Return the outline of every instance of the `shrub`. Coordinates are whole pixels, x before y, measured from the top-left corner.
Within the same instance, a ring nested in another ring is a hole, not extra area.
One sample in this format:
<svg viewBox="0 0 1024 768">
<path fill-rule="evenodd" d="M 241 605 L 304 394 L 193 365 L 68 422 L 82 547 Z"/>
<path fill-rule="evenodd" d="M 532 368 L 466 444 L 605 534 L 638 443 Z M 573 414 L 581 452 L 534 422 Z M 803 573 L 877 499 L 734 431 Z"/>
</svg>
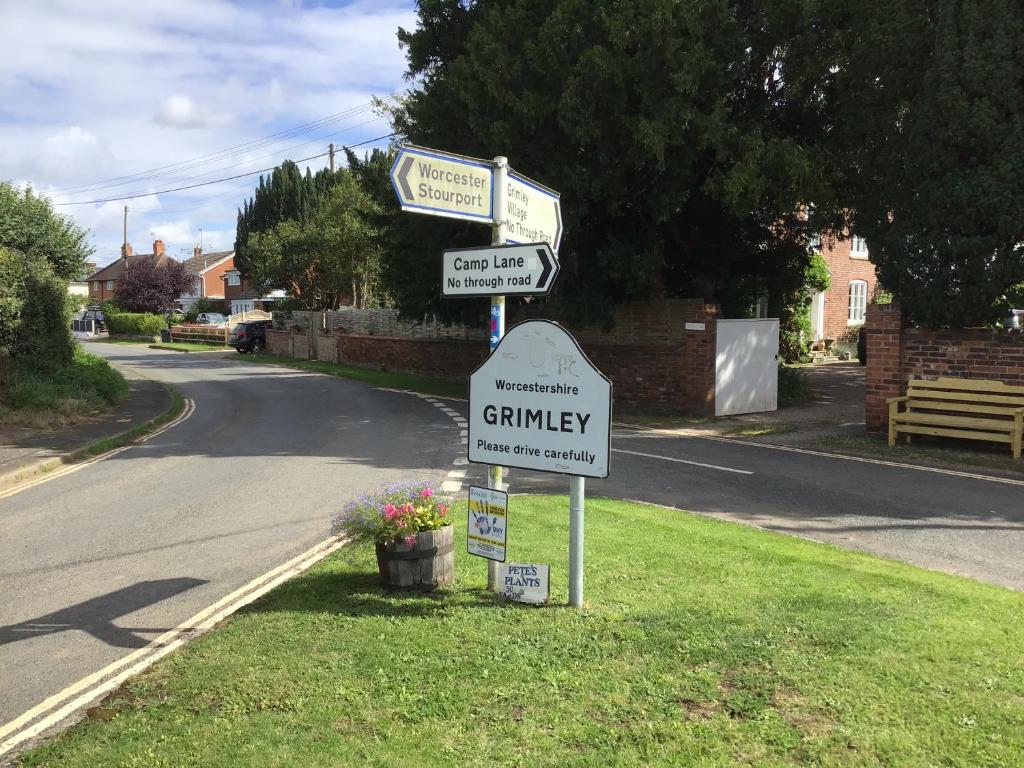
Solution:
<svg viewBox="0 0 1024 768">
<path fill-rule="evenodd" d="M 90 415 L 96 410 L 116 403 L 128 393 L 128 387 L 123 377 L 102 358 L 90 354 L 76 346 L 71 362 L 58 370 L 43 372 L 25 360 L 9 360 L 0 370 L 0 416 L 5 423 L 29 423 L 41 426 Z"/>
<path fill-rule="evenodd" d="M 113 334 L 140 336 L 154 336 L 159 334 L 162 329 L 166 328 L 165 318 L 161 315 L 152 314 L 119 312 L 105 317 L 109 332 Z"/>
<path fill-rule="evenodd" d="M 778 375 L 778 407 L 785 407 L 805 404 L 815 400 L 815 393 L 805 373 L 797 368 L 793 368 L 780 364 Z"/>
<path fill-rule="evenodd" d="M 0 351 L 18 359 L 22 365 L 29 365 L 40 370 L 54 370 L 70 363 L 74 348 L 70 330 L 70 316 L 65 283 L 56 277 L 46 260 L 37 256 L 27 256 L 17 251 L 0 246 Z"/>
<path fill-rule="evenodd" d="M 812 335 L 810 312 L 813 294 L 829 290 L 831 279 L 827 263 L 820 254 L 815 253 L 805 271 L 804 278 L 804 285 L 792 299 L 792 303 L 784 309 L 780 316 L 780 356 L 787 362 L 805 362 L 810 359 L 808 353 Z"/>
</svg>

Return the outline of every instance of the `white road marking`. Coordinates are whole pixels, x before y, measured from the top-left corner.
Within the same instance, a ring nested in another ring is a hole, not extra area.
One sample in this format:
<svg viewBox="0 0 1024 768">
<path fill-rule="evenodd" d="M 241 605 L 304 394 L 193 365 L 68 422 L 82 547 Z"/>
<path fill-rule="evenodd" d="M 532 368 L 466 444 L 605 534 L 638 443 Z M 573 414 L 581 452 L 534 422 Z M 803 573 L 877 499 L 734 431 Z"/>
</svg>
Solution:
<svg viewBox="0 0 1024 768">
<path fill-rule="evenodd" d="M 195 403 L 190 399 L 185 399 L 183 410 L 176 418 L 154 431 L 142 437 L 127 444 L 78 463 L 70 464 L 65 467 L 49 472 L 34 480 L 28 481 L 0 493 L 0 499 L 6 498 L 23 491 L 83 469 L 110 458 L 146 442 L 180 424 L 192 416 L 195 411 Z"/>
<path fill-rule="evenodd" d="M 286 581 L 303 572 L 345 544 L 345 540 L 331 537 L 283 564 L 254 579 L 141 648 L 71 685 L 0 727 L 0 757 L 59 723 L 117 687 L 127 679 L 143 671 L 190 640 L 206 632 L 224 619 Z"/>
<path fill-rule="evenodd" d="M 613 452 L 655 459 L 671 462 L 684 464 L 733 473 L 747 475 L 751 475 L 756 474 L 751 471 L 705 463 L 665 456 L 615 448 L 610 449 Z"/>
<path fill-rule="evenodd" d="M 713 436 L 698 436 L 701 439 L 816 456 L 827 458 L 906 469 L 978 480 L 1024 487 L 1024 480 L 1013 479 L 968 472 L 930 467 L 914 464 L 825 452 L 783 445 L 764 443 Z"/>
</svg>

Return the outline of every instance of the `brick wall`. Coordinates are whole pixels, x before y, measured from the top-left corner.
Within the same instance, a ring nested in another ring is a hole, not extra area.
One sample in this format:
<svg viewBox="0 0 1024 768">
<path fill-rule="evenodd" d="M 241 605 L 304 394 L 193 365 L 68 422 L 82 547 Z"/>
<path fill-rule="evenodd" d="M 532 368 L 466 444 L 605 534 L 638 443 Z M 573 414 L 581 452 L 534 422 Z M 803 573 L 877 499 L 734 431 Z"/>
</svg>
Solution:
<svg viewBox="0 0 1024 768">
<path fill-rule="evenodd" d="M 602 334 L 591 329 L 580 332 L 577 337 L 590 360 L 612 380 L 616 408 L 654 413 L 691 413 L 710 414 L 714 412 L 715 360 L 715 334 L 718 309 L 699 302 L 690 302 L 678 311 L 666 314 L 663 307 L 651 315 L 668 328 L 674 325 L 679 336 L 673 339 L 666 335 L 654 343 L 638 343 L 634 340 L 643 321 L 641 313 L 635 313 L 633 326 L 626 325 L 616 333 Z M 428 375 L 453 380 L 463 379 L 486 358 L 488 351 L 484 340 L 412 338 L 320 331 L 318 335 L 320 359 L 375 369 Z M 267 330 L 269 353 L 306 359 L 308 353 L 308 339 L 306 330 Z M 685 329 L 685 323 L 703 325 Z"/>
<path fill-rule="evenodd" d="M 868 354 L 866 398 L 866 419 L 868 432 L 879 432 L 887 427 L 888 414 L 886 398 L 904 395 L 909 378 L 913 376 L 932 378 L 943 376 L 997 380 L 1016 385 L 1024 385 L 1024 334 L 1005 330 L 904 328 L 899 305 L 881 306 L 870 305 L 868 309 Z"/>
</svg>

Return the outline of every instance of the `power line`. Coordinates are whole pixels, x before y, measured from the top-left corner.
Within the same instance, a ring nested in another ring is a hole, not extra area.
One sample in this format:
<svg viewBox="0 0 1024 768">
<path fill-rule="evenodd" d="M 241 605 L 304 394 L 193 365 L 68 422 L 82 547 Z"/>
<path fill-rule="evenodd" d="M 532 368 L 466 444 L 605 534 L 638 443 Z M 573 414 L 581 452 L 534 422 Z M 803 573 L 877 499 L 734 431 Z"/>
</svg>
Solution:
<svg viewBox="0 0 1024 768">
<path fill-rule="evenodd" d="M 246 177 L 275 170 L 280 167 L 280 164 L 271 167 L 190 185 L 168 189 L 130 195 L 85 201 L 80 201 L 61 203 L 54 203 L 54 206 L 65 206 L 95 204 L 118 201 L 182 191 Z M 385 135 L 347 146 L 349 149 L 354 148 L 393 137 L 395 133 Z M 297 164 L 311 160 L 328 156 L 330 152 L 325 152 L 316 155 L 307 157 L 293 162 Z"/>
<path fill-rule="evenodd" d="M 311 122 L 292 127 L 276 133 L 195 158 L 108 179 L 55 190 L 50 194 L 79 194 L 146 180 L 232 158 L 318 129 L 371 110 L 374 106 L 373 102 L 368 102 Z M 384 101 L 393 101 L 396 96 L 389 96 Z"/>
</svg>

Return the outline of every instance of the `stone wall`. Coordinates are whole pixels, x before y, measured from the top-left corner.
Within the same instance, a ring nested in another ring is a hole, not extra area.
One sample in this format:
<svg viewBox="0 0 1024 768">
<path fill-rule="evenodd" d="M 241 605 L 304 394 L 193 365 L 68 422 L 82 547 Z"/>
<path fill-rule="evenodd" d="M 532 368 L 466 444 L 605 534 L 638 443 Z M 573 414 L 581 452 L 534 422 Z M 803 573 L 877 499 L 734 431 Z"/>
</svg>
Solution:
<svg viewBox="0 0 1024 768">
<path fill-rule="evenodd" d="M 936 329 L 904 327 L 899 305 L 869 305 L 867 319 L 866 423 L 868 432 L 878 432 L 887 428 L 888 418 L 887 398 L 905 395 L 910 376 L 935 379 L 941 376 L 997 380 L 1014 385 L 1024 385 L 1024 336 L 1021 332 L 995 329 Z"/>
</svg>

